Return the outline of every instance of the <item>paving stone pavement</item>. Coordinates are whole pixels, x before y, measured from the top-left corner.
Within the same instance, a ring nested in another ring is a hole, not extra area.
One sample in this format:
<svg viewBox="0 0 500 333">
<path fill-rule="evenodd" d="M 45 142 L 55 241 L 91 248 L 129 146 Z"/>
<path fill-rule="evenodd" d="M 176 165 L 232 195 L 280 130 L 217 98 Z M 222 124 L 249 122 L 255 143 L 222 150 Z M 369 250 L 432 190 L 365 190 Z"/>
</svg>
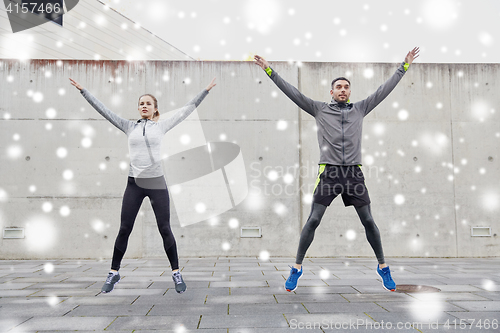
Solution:
<svg viewBox="0 0 500 333">
<path fill-rule="evenodd" d="M 266 261 L 251 257 L 245 258 L 218 257 L 214 258 L 191 258 L 180 260 L 180 266 L 188 290 L 182 294 L 176 294 L 166 259 L 124 259 L 120 272 L 122 280 L 110 294 L 101 294 L 100 290 L 109 269 L 109 261 L 81 260 L 0 260 L 0 332 L 92 332 L 107 331 L 120 333 L 201 332 L 213 333 L 290 332 L 452 332 L 500 332 L 500 258 L 392 258 L 388 260 L 395 283 L 423 285 L 439 288 L 439 292 L 429 293 L 389 292 L 383 289 L 376 273 L 376 261 L 365 258 L 307 258 L 304 262 L 304 273 L 295 292 L 286 292 L 283 286 L 294 258 L 272 258 Z"/>
</svg>

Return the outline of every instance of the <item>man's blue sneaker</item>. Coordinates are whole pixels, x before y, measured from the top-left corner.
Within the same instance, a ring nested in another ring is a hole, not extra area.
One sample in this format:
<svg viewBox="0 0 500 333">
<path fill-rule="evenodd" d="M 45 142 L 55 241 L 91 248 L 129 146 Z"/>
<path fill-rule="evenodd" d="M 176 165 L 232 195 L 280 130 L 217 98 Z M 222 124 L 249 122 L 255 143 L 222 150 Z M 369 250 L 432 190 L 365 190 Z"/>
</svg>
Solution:
<svg viewBox="0 0 500 333">
<path fill-rule="evenodd" d="M 298 281 L 302 275 L 303 273 L 302 266 L 300 270 L 300 271 L 294 267 L 291 267 L 290 274 L 288 278 L 285 283 L 285 289 L 289 292 L 296 290 Z"/>
<path fill-rule="evenodd" d="M 383 286 L 386 290 L 393 291 L 397 290 L 396 289 L 396 284 L 393 280 L 391 276 L 389 266 L 385 267 L 381 269 L 377 265 L 377 271 L 378 275 L 382 278 L 382 282 Z"/>
</svg>

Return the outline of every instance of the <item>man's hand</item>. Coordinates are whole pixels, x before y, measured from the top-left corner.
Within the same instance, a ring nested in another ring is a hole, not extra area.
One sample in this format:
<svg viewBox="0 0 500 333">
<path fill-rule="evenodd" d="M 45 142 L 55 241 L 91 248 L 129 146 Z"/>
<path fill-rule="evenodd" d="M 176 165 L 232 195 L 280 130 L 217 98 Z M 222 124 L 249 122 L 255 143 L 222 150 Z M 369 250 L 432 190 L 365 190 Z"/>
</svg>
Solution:
<svg viewBox="0 0 500 333">
<path fill-rule="evenodd" d="M 419 56 L 418 51 L 419 53 L 419 48 L 417 47 L 416 46 L 413 50 L 409 51 L 407 55 L 406 56 L 404 61 L 410 65 L 413 61 L 415 59 Z"/>
<path fill-rule="evenodd" d="M 74 86 L 81 91 L 83 88 L 80 84 L 73 80 L 74 79 L 69 78 L 70 81 L 73 86 Z"/>
<path fill-rule="evenodd" d="M 215 80 L 216 79 L 215 76 L 207 87 L 206 90 L 209 91 L 216 85 Z"/>
<path fill-rule="evenodd" d="M 263 58 L 258 55 L 254 55 L 255 63 L 261 67 L 264 70 L 269 67 L 269 63 Z"/>
</svg>

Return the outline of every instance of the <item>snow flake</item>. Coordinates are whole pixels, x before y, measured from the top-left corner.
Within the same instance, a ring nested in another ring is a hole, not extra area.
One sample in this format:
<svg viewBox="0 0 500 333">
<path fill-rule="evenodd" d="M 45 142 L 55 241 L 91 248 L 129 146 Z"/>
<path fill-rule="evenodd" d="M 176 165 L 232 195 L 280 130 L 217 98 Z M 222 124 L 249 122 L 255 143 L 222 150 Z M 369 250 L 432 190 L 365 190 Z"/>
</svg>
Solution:
<svg viewBox="0 0 500 333">
<path fill-rule="evenodd" d="M 269 252 L 264 250 L 259 253 L 259 260 L 264 261 L 268 261 L 270 256 Z"/>
<path fill-rule="evenodd" d="M 195 209 L 197 213 L 201 213 L 200 214 L 205 212 L 206 210 L 206 205 L 204 203 L 200 202 L 195 205 Z"/>
<path fill-rule="evenodd" d="M 403 121 L 407 119 L 408 119 L 409 115 L 408 111 L 403 109 L 398 112 L 398 118 Z"/>
<path fill-rule="evenodd" d="M 400 205 L 404 204 L 405 200 L 404 196 L 401 194 L 396 194 L 394 198 L 394 202 L 398 205 Z"/>
<path fill-rule="evenodd" d="M 288 122 L 284 120 L 279 120 L 277 123 L 277 130 L 278 130 L 282 131 L 287 129 L 288 125 Z"/>
<path fill-rule="evenodd" d="M 51 263 L 46 263 L 46 265 L 45 263 L 43 267 L 45 272 L 45 273 L 49 274 L 53 272 L 54 270 L 54 265 Z"/>
<path fill-rule="evenodd" d="M 354 230 L 350 229 L 348 230 L 347 230 L 345 234 L 346 238 L 346 239 L 350 240 L 354 240 L 356 237 L 356 232 Z"/>
<path fill-rule="evenodd" d="M 59 211 L 60 215 L 64 217 L 68 216 L 70 213 L 70 208 L 67 206 L 62 206 Z"/>
<path fill-rule="evenodd" d="M 229 227 L 232 229 L 236 229 L 239 225 L 239 221 L 235 218 L 231 218 L 228 223 Z"/>
</svg>

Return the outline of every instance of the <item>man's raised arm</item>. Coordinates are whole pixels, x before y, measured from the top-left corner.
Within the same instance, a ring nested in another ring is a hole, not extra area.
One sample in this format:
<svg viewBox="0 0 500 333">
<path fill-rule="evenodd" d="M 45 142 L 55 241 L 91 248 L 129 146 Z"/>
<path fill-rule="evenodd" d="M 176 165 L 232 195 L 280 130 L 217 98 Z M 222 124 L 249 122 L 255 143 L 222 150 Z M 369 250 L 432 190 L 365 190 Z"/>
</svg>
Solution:
<svg viewBox="0 0 500 333">
<path fill-rule="evenodd" d="M 295 87 L 284 80 L 272 69 L 267 61 L 263 58 L 257 55 L 256 54 L 254 58 L 257 65 L 258 65 L 262 68 L 278 87 L 281 90 L 297 105 L 302 109 L 314 117 L 315 117 L 319 106 L 322 102 L 312 100 L 304 95 Z"/>
<path fill-rule="evenodd" d="M 416 59 L 418 56 L 419 48 L 415 47 L 413 50 L 409 51 L 405 58 L 404 62 L 400 64 L 400 65 L 394 74 L 384 83 L 377 89 L 377 91 L 365 99 L 357 103 L 362 111 L 364 111 L 364 117 L 389 95 L 399 82 L 415 58 Z"/>
</svg>

